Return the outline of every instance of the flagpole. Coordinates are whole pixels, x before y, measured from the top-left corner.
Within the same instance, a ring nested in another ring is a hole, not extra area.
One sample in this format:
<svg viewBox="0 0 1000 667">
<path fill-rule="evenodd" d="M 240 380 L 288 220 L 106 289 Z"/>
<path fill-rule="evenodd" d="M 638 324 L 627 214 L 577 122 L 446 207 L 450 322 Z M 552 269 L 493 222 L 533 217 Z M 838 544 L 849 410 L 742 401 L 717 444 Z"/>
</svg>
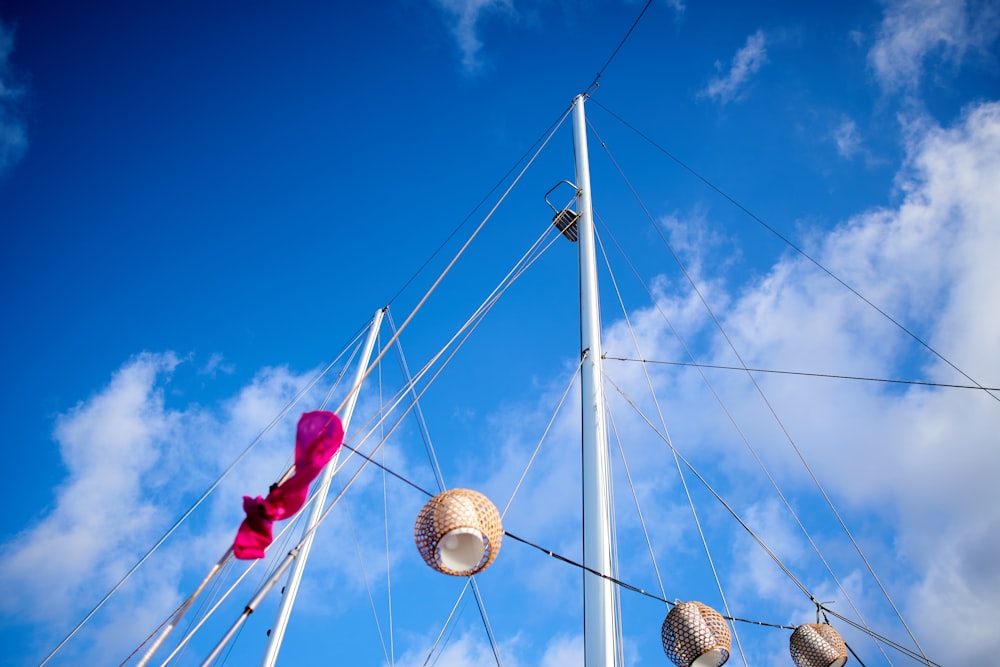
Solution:
<svg viewBox="0 0 1000 667">
<path fill-rule="evenodd" d="M 289 575 L 261 665 L 263 667 L 274 667 L 276 662 L 302 577 L 315 534 L 315 528 L 323 511 L 325 503 L 339 456 L 339 449 L 323 470 L 303 533 L 304 537 L 299 552 Z M 349 395 L 340 417 L 345 434 L 348 428 L 373 349 L 376 341 L 385 309 L 379 309 L 374 315 Z"/>
<path fill-rule="evenodd" d="M 601 332 L 594 228 L 584 107 L 585 93 L 574 98 L 573 118 L 576 183 L 578 190 L 578 224 L 581 318 L 581 358 L 583 477 L 583 521 L 584 563 L 586 567 L 608 576 L 614 576 L 611 543 L 608 442 L 604 409 L 605 405 L 603 386 Z M 585 667 L 613 667 L 616 663 L 619 639 L 615 593 L 610 580 L 584 571 L 584 631 Z"/>
</svg>

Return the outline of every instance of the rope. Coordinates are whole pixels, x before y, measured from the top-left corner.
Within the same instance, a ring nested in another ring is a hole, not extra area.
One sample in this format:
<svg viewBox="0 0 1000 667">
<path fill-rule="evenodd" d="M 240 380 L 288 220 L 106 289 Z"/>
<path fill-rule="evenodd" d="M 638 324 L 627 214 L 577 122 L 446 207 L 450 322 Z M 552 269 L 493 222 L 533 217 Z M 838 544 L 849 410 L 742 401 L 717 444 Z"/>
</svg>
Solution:
<svg viewBox="0 0 1000 667">
<path fill-rule="evenodd" d="M 417 270 L 391 298 L 387 304 L 391 305 L 403 293 L 416 278 L 444 248 L 458 232 L 471 219 L 474 212 L 480 209 L 489 198 L 528 156 L 543 140 L 547 142 L 554 132 L 564 121 L 571 111 L 567 109 L 552 123 L 548 127 L 518 159 L 487 193 L 480 200 L 459 224 Z"/>
<path fill-rule="evenodd" d="M 636 508 L 644 538 L 646 542 L 657 581 L 662 597 L 666 597 L 665 590 L 643 514 L 640 507 L 635 487 L 626 459 L 622 445 L 621 438 L 610 410 L 608 416 L 611 429 L 614 434 L 625 473 Z"/>
<path fill-rule="evenodd" d="M 675 454 L 702 483 L 705 487 L 723 506 L 750 535 L 767 554 L 811 601 L 817 600 L 805 586 L 783 563 L 777 556 L 736 512 L 680 452 L 676 449 L 671 441 L 656 429 L 649 419 L 644 415 L 633 400 L 612 379 L 607 378 L 623 398 L 636 412 L 656 435 L 661 438 Z"/>
<path fill-rule="evenodd" d="M 386 474 L 383 469 L 382 480 L 384 519 L 384 527 L 386 574 L 386 589 L 389 627 L 390 653 L 391 659 L 388 663 L 393 667 L 395 666 L 394 627 L 394 622 L 392 598 L 391 569 L 391 564 L 389 542 L 389 526 L 387 484 Z M 383 396 L 382 370 L 379 366 L 379 391 L 380 405 L 382 405 Z M 385 449 L 381 453 L 383 466 L 385 461 Z M 381 436 L 384 440 L 384 431 Z"/>
<path fill-rule="evenodd" d="M 856 653 L 850 645 L 845 642 L 846 647 L 851 654 L 860 665 L 861 667 L 865 667 L 864 663 Z"/>
<path fill-rule="evenodd" d="M 478 585 L 474 576 L 470 576 L 469 579 L 473 593 L 477 603 L 484 626 L 496 663 L 499 667 L 503 667 L 503 663 L 500 655 L 499 648 L 485 609 L 485 605 L 482 598 Z"/>
<path fill-rule="evenodd" d="M 393 664 L 390 660 L 374 599 L 367 574 L 352 518 L 346 503 L 344 509 L 348 522 L 355 548 L 356 553 L 369 599 L 375 622 L 377 632 L 386 662 L 386 664 Z"/>
<path fill-rule="evenodd" d="M 598 72 L 585 93 L 589 96 L 599 85 L 599 79 L 629 38 L 643 16 L 652 4 L 652 0 L 648 0 L 625 35 L 619 43 L 605 63 Z"/>
<path fill-rule="evenodd" d="M 440 467 L 423 414 L 421 407 L 416 403 L 415 412 L 418 428 L 424 447 L 432 468 L 439 491 L 443 491 L 446 487 Z M 397 343 L 396 347 L 398 363 L 411 392 L 413 387 L 412 378 L 401 344 Z M 395 325 L 390 313 L 387 313 L 390 329 L 395 332 Z"/>
<path fill-rule="evenodd" d="M 823 606 L 762 541 L 723 498 L 709 485 L 707 480 L 677 451 L 680 459 L 723 506 L 765 551 L 797 586 L 820 608 L 855 628 L 865 633 L 911 657 L 919 658 L 915 652 Z M 672 607 L 674 602 L 617 578 L 598 571 L 505 530 L 503 535 L 536 549 L 555 559 L 610 581 L 621 588 L 645 596 Z M 365 454 L 357 452 L 366 461 L 384 469 L 386 473 L 428 496 L 433 495 L 415 483 Z M 794 630 L 796 626 L 777 624 L 764 621 L 731 616 L 723 616 L 729 621 L 779 629 Z M 424 665 L 429 664 L 432 655 L 444 634 L 464 594 L 464 589 L 455 604 Z M 354 474 L 345 487 L 327 508 L 321 518 L 321 523 L 362 471 L 363 467 Z M 929 667 L 942 667 L 936 663 L 927 660 Z M 628 397 L 623 395 L 626 401 L 635 408 L 635 404 Z M 390 434 L 398 427 L 402 417 L 392 427 Z M 649 427 L 655 429 L 649 421 L 645 420 Z M 377 444 L 376 449 L 382 446 L 384 441 Z M 621 394 L 621 388 L 615 387 Z"/>
<path fill-rule="evenodd" d="M 571 377 L 552 415 L 524 469 L 501 514 L 501 520 L 505 517 L 525 479 L 528 472 L 535 460 L 542 444 L 545 440 L 555 421 L 570 390 L 575 383 L 584 360 L 582 355 L 577 367 Z"/>
<path fill-rule="evenodd" d="M 707 489 L 751 536 L 765 552 L 805 595 L 819 608 L 824 610 L 870 636 L 881 641 L 913 658 L 925 663 L 930 667 L 941 667 L 936 663 L 932 662 L 921 651 L 919 654 L 875 632 L 869 628 L 851 620 L 825 607 L 785 565 L 749 526 L 693 466 L 686 458 L 674 449 L 677 455 Z M 608 379 L 622 396 L 635 410 L 651 429 L 673 449 L 673 445 L 659 433 L 648 419 L 643 415 L 634 402 L 613 381 Z"/>
<path fill-rule="evenodd" d="M 597 105 L 639 136 L 732 204 L 751 219 L 763 227 L 815 266 L 885 318 L 940 360 L 1000 403 L 1000 395 L 993 393 L 997 389 L 990 389 L 985 387 L 945 357 L 929 344 L 838 276 L 731 196 L 636 128 L 606 107 L 595 101 Z"/>
<path fill-rule="evenodd" d="M 988 391 L 1000 391 L 1000 388 L 923 381 L 846 375 L 798 371 L 781 370 L 687 362 L 667 361 L 638 358 L 618 357 L 605 355 L 603 359 L 627 362 L 637 362 L 645 364 L 671 365 L 676 366 L 723 370 L 748 371 L 756 373 L 774 374 L 860 381 L 946 388 L 966 389 Z"/>
<path fill-rule="evenodd" d="M 161 664 L 161 667 L 166 667 L 181 651 L 188 643 L 202 626 L 207 622 L 235 590 L 238 586 L 254 569 L 261 561 L 259 560 L 253 560 L 227 590 L 222 594 L 211 608 L 200 618 L 196 624 L 187 631 L 174 649 Z M 294 524 L 290 522 L 278 534 L 277 539 L 281 539 L 285 534 Z"/>
<path fill-rule="evenodd" d="M 338 361 L 343 353 L 332 361 L 321 371 L 302 389 L 293 398 L 202 494 L 175 522 L 157 541 L 83 618 L 70 632 L 41 662 L 39 667 L 44 667 L 79 631 L 131 577 L 194 512 L 218 487 L 263 439 L 326 374 Z"/>
<path fill-rule="evenodd" d="M 683 488 L 712 573 L 724 607 L 727 614 L 731 613 L 725 593 L 695 505 L 684 474 L 675 450 L 671 444 L 675 464 Z M 623 301 L 603 243 L 598 235 L 598 240 L 604 261 L 609 273 L 616 296 L 636 352 L 640 353 L 638 341 Z M 670 442 L 670 435 L 657 396 L 645 365 L 641 365 L 642 369 L 650 394 L 653 399 L 664 437 Z M 739 652 L 744 663 L 748 664 L 739 634 L 733 626 L 733 632 Z"/>
<path fill-rule="evenodd" d="M 716 399 L 774 489 L 837 585 L 859 617 L 863 617 L 846 589 L 835 574 L 815 542 L 782 492 L 767 468 L 705 374 L 700 370 L 701 377 Z M 678 255 L 653 218 L 645 204 L 625 174 L 605 143 L 598 135 L 599 140 L 609 158 L 645 213 L 647 218 L 670 253 L 696 295 L 733 353 L 739 361 L 742 367 L 746 368 L 745 362 L 720 321 L 710 306 Z M 892 607 L 901 622 L 906 625 L 888 593 L 883 587 L 865 555 L 842 519 L 800 451 L 797 445 L 760 386 L 750 372 L 746 371 L 754 387 L 779 427 L 820 491 L 873 577 Z M 646 287 L 648 294 L 690 359 L 694 360 L 694 356 L 682 338 L 659 307 L 657 301 Z M 626 259 L 638 279 L 638 274 L 634 266 Z M 621 247 L 612 234 L 612 239 L 621 252 Z M 686 484 L 683 479 L 683 473 L 678 465 L 679 472 L 686 489 Z M 664 432 L 669 442 L 669 435 L 664 427 Z M 640 279 L 640 283 L 645 289 L 645 283 Z M 916 642 L 915 637 L 910 633 L 911 638 Z M 699 524 L 699 534 L 701 529 Z"/>
<path fill-rule="evenodd" d="M 420 398 L 454 356 L 485 314 L 496 302 L 499 297 L 540 255 L 539 249 L 541 240 L 547 235 L 552 233 L 547 227 L 544 235 L 534 244 L 526 257 L 531 261 L 528 261 L 523 257 L 521 262 L 506 276 L 504 280 L 478 309 L 474 314 L 445 345 L 425 366 L 414 380 L 416 382 L 443 356 L 446 351 L 464 332 L 464 336 L 428 382 L 415 397 L 411 404 L 396 421 L 390 431 L 378 444 L 372 453 L 378 450 L 401 423 L 403 418 L 417 405 Z M 370 374 L 387 351 L 390 346 L 397 342 L 401 333 L 426 301 L 458 259 L 495 211 L 506 196 L 537 156 L 536 154 L 501 199 L 494 207 L 446 268 L 400 327 L 386 344 L 386 348 L 381 351 L 378 356 L 370 365 L 361 380 L 362 381 Z M 253 610 L 258 601 L 275 585 L 273 578 L 265 584 L 233 626 L 217 647 L 213 655 L 217 653 Z M 330 504 L 321 516 L 316 528 L 321 523 L 368 463 L 378 463 L 355 449 L 346 444 L 342 445 L 354 454 L 360 454 L 365 459 L 365 463 L 358 469 L 338 496 Z M 277 567 L 283 572 L 297 555 L 301 542 L 290 552 L 284 561 Z M 385 421 L 389 413 L 385 413 L 379 420 L 369 435 Z M 402 399 L 405 391 L 401 391 L 397 396 L 396 401 L 390 410 L 394 409 Z M 350 456 L 337 469 L 341 469 L 348 463 Z M 382 467 L 395 476 L 403 479 L 383 466 Z M 340 411 L 343 407 L 343 401 L 336 411 Z M 358 387 L 354 387 L 351 391 L 356 391 Z M 303 539 L 307 539 L 304 534 Z M 367 435 L 363 440 L 367 439 Z"/>
<path fill-rule="evenodd" d="M 431 648 L 425 661 L 422 667 L 427 667 L 430 663 L 435 651 L 448 627 L 472 581 L 470 576 L 466 582 L 443 626 Z"/>
<path fill-rule="evenodd" d="M 607 574 L 600 572 L 581 563 L 509 532 L 505 530 L 504 535 L 514 540 L 536 549 L 549 556 L 564 563 L 568 564 L 611 582 L 619 587 L 660 602 L 672 608 L 676 603 Z M 784 625 L 729 616 L 724 616 L 726 620 L 779 629 L 794 630 L 795 626 Z"/>
<path fill-rule="evenodd" d="M 457 262 L 488 222 L 499 207 L 531 166 L 554 135 L 556 131 L 572 110 L 568 108 L 558 122 L 555 129 L 549 134 L 516 177 L 447 265 L 386 344 L 386 346 L 372 362 L 364 375 L 357 380 L 359 385 L 364 381 L 372 370 L 379 362 L 386 352 L 396 341 Z M 346 398 L 334 412 L 340 412 L 347 400 Z"/>
<path fill-rule="evenodd" d="M 939 663 L 934 662 L 929 659 L 921 652 L 920 654 L 886 637 L 875 632 L 824 606 L 820 605 L 824 613 L 828 613 L 836 618 L 862 632 L 871 636 L 902 653 L 908 657 L 921 662 L 931 667 L 942 667 Z"/>
</svg>

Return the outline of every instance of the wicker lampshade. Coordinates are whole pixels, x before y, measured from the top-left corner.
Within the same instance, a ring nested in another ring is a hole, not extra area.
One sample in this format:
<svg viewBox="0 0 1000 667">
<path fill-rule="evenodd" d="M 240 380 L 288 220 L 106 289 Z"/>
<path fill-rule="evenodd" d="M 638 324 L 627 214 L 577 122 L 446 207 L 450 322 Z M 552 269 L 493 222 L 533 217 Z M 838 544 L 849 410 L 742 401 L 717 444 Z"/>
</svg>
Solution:
<svg viewBox="0 0 1000 667">
<path fill-rule="evenodd" d="M 721 667 L 730 657 L 731 637 L 729 628 L 724 618 L 713 609 L 697 601 L 678 603 L 668 614 L 663 624 L 661 634 L 664 650 L 668 658 L 680 667 Z"/>
<path fill-rule="evenodd" d="M 456 576 L 469 576 L 482 571 L 494 561 L 500 549 L 503 532 L 499 513 L 490 500 L 478 492 L 466 489 L 451 489 L 435 496 L 423 507 L 417 518 L 414 531 L 414 538 L 418 549 L 425 562 L 433 568 L 443 573 Z"/>
<path fill-rule="evenodd" d="M 849 660 L 846 645 L 839 633 L 828 624 L 805 624 L 797 627 L 790 639 L 790 651 L 793 661 L 797 667 L 841 667 Z"/>
</svg>

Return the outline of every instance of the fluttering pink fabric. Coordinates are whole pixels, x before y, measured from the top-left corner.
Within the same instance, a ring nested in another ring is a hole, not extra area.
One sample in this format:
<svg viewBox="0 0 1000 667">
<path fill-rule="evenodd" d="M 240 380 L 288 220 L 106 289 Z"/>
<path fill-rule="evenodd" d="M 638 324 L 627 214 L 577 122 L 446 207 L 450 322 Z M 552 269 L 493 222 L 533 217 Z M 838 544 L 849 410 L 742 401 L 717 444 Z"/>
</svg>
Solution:
<svg viewBox="0 0 1000 667">
<path fill-rule="evenodd" d="M 333 413 L 328 411 L 316 411 L 303 414 L 298 424 L 295 451 L 295 473 L 280 485 L 272 488 L 266 498 L 244 496 L 243 503 L 246 518 L 240 526 L 232 549 L 236 558 L 246 560 L 263 558 L 266 549 L 273 541 L 272 527 L 274 521 L 285 519 L 296 513 L 306 501 L 310 483 L 315 479 L 341 446 L 345 434 L 340 419 Z"/>
</svg>

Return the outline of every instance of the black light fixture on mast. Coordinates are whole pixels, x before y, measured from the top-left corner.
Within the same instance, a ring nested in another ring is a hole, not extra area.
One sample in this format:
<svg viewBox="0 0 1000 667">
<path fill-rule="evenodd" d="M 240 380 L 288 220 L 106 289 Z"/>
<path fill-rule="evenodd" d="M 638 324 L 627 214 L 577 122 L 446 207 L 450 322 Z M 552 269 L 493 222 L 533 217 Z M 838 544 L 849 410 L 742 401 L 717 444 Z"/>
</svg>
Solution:
<svg viewBox="0 0 1000 667">
<path fill-rule="evenodd" d="M 554 212 L 553 223 L 564 237 L 573 242 L 578 242 L 578 235 L 577 220 L 581 215 L 570 207 L 580 193 L 574 184 L 566 180 L 562 180 L 550 189 L 545 195 L 545 201 Z M 557 209 L 548 199 L 548 195 L 564 183 L 574 188 L 574 196 L 566 206 L 561 209 Z"/>
</svg>

